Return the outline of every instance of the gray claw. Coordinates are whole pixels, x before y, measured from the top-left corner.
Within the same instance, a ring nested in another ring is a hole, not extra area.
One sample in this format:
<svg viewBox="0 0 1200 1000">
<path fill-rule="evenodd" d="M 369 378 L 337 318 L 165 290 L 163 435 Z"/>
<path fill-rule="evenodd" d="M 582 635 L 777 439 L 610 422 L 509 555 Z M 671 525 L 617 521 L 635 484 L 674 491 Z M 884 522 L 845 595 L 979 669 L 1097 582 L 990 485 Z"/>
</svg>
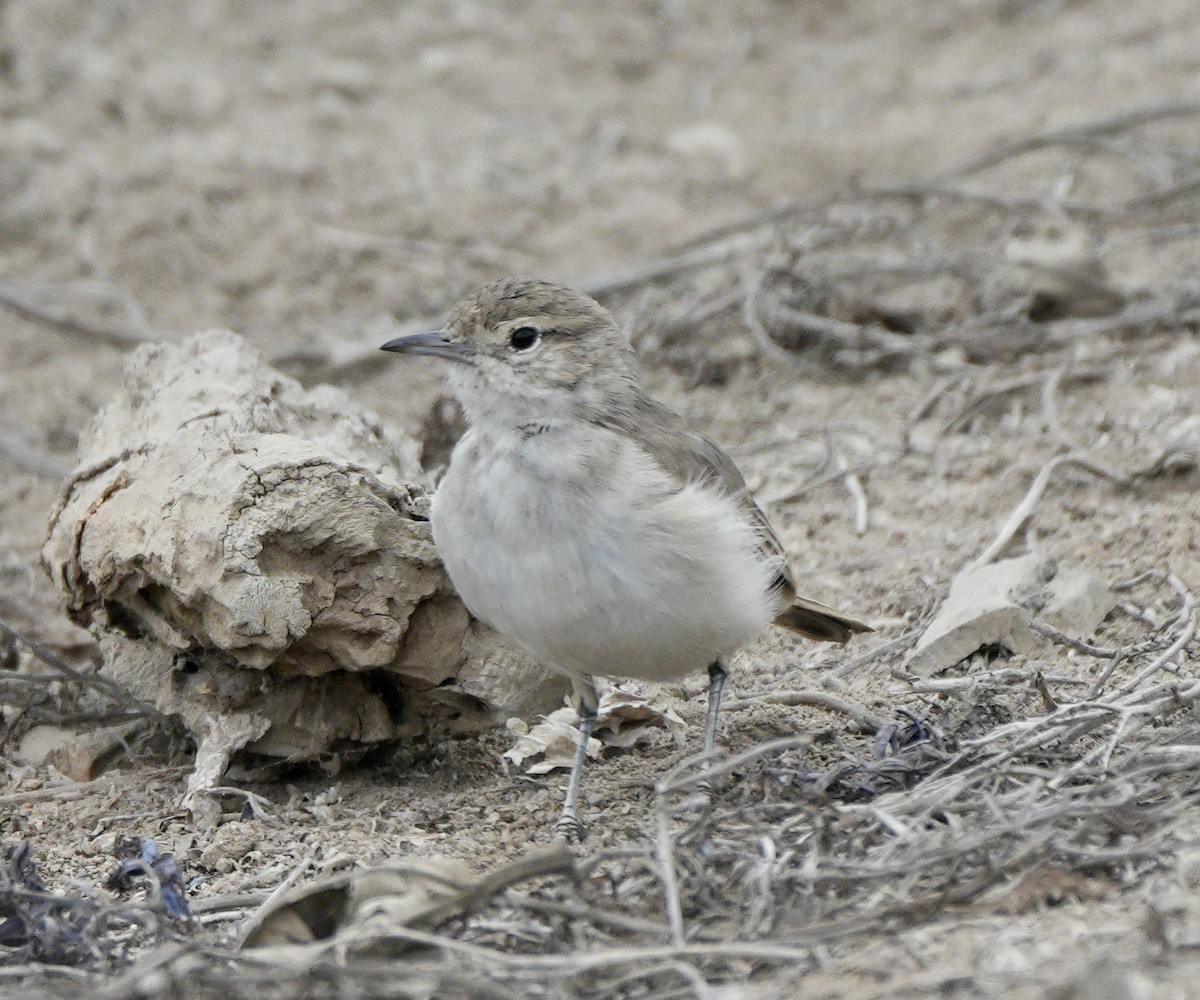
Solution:
<svg viewBox="0 0 1200 1000">
<path fill-rule="evenodd" d="M 577 816 L 568 814 L 563 814 L 556 824 L 556 836 L 565 840 L 568 845 L 579 845 L 583 841 L 585 831 Z"/>
</svg>

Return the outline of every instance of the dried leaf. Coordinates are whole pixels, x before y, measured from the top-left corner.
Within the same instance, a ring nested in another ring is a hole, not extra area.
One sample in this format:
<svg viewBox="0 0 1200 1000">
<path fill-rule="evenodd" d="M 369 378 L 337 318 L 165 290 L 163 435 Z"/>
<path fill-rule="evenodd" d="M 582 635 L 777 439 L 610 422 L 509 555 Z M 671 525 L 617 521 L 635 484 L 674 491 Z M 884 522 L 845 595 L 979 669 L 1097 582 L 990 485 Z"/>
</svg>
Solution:
<svg viewBox="0 0 1200 1000">
<path fill-rule="evenodd" d="M 651 699 L 637 692 L 614 686 L 605 691 L 600 700 L 597 723 L 588 744 L 588 757 L 597 759 L 605 745 L 626 749 L 650 740 L 652 730 L 666 728 L 677 743 L 682 742 L 686 724 L 660 694 Z M 579 735 L 576 711 L 570 708 L 562 708 L 546 716 L 542 722 L 522 732 L 514 746 L 504 753 L 503 757 L 531 774 L 543 774 L 556 769 L 571 767 Z M 537 756 L 541 759 L 526 763 Z"/>
</svg>

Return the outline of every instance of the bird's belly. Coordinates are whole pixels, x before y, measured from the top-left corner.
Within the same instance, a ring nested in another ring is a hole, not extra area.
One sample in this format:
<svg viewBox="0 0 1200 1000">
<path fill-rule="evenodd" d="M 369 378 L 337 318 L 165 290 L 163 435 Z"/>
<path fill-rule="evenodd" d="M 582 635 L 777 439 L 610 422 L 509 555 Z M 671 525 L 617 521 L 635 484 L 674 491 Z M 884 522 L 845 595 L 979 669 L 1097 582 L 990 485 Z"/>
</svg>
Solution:
<svg viewBox="0 0 1200 1000">
<path fill-rule="evenodd" d="M 467 487 L 448 476 L 434 503 L 433 535 L 451 579 L 470 611 L 544 664 L 569 674 L 604 674 L 658 680 L 675 678 L 702 668 L 753 640 L 774 616 L 768 595 L 770 571 L 757 556 L 757 540 L 730 499 L 692 484 L 677 492 L 637 483 L 592 490 L 582 503 L 564 501 L 564 484 L 549 483 L 510 464 L 476 468 Z"/>
</svg>

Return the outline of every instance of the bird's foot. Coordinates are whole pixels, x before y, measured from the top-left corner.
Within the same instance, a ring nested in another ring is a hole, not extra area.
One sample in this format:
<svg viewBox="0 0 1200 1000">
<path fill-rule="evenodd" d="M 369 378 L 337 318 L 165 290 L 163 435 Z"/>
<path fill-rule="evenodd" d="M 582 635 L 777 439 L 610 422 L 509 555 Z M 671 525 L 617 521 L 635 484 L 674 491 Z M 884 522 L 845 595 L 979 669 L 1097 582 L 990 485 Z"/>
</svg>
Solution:
<svg viewBox="0 0 1200 1000">
<path fill-rule="evenodd" d="M 561 839 L 570 845 L 577 845 L 583 842 L 585 830 L 575 810 L 563 811 L 556 825 L 556 837 Z"/>
</svg>

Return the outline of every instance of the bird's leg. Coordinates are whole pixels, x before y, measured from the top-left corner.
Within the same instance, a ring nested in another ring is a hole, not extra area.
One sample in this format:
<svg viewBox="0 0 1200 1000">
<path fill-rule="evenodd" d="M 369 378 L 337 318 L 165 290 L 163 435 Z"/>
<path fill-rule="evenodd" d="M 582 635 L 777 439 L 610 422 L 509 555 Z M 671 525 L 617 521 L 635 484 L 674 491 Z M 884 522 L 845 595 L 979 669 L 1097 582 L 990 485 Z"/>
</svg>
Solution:
<svg viewBox="0 0 1200 1000">
<path fill-rule="evenodd" d="M 590 677 L 577 680 L 573 678 L 574 698 L 577 713 L 580 738 L 576 748 L 565 796 L 561 816 L 556 827 L 556 834 L 572 844 L 582 842 L 584 829 L 579 818 L 577 802 L 583 769 L 586 760 L 588 743 L 597 721 L 598 696 Z"/>
<path fill-rule="evenodd" d="M 709 666 L 708 671 L 710 680 L 704 741 L 704 753 L 710 753 L 713 749 L 715 742 L 716 728 L 723 690 L 728 676 L 728 670 L 722 660 L 718 659 Z"/>
</svg>

